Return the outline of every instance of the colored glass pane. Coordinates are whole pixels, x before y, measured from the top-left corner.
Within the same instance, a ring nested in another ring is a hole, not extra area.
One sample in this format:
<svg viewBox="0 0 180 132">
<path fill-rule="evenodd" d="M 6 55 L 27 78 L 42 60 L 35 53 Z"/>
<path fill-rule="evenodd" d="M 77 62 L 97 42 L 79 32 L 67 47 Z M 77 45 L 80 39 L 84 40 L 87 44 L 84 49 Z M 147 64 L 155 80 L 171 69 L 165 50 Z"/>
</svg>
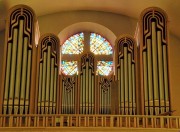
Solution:
<svg viewBox="0 0 180 132">
<path fill-rule="evenodd" d="M 77 73 L 78 71 L 77 65 L 77 61 L 62 61 L 62 66 L 61 64 L 62 72 L 63 74 L 68 75 L 73 75 Z"/>
<path fill-rule="evenodd" d="M 67 39 L 62 46 L 62 54 L 79 54 L 83 52 L 84 42 L 84 34 L 82 33 L 78 33 L 80 34 L 76 34 Z"/>
<path fill-rule="evenodd" d="M 107 76 L 111 73 L 113 66 L 113 62 L 111 61 L 98 61 L 97 64 L 97 74 Z"/>
<path fill-rule="evenodd" d="M 102 55 L 100 54 L 109 55 L 113 53 L 113 52 L 111 44 L 104 38 L 100 35 L 95 33 L 91 33 L 90 38 L 90 51 L 94 53 L 94 54 L 98 54 Z"/>
</svg>

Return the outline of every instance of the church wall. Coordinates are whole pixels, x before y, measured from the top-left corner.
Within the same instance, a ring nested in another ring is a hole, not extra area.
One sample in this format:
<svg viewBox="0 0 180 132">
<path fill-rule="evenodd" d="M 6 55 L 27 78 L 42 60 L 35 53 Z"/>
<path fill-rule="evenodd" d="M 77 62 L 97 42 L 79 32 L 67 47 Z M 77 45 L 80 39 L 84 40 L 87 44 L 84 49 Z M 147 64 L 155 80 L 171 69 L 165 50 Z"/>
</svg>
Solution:
<svg viewBox="0 0 180 132">
<path fill-rule="evenodd" d="M 134 35 L 136 29 L 137 21 L 138 20 L 129 17 L 112 13 L 108 13 L 95 11 L 71 11 L 69 12 L 64 12 L 38 17 L 39 26 L 41 35 L 47 32 L 52 32 L 50 33 L 58 34 L 65 28 L 73 24 L 81 22 L 93 22 L 104 26 L 111 30 L 116 36 L 118 36 L 122 34 L 127 34 Z"/>
<path fill-rule="evenodd" d="M 169 68 L 170 74 L 170 88 L 171 100 L 172 110 L 176 110 L 173 115 L 180 115 L 180 105 L 178 104 L 180 104 L 179 100 L 180 102 L 180 86 L 179 88 L 180 84 L 180 58 L 179 60 L 180 54 L 180 39 L 175 36 L 171 34 L 169 36 L 169 66 L 170 70 Z"/>
</svg>

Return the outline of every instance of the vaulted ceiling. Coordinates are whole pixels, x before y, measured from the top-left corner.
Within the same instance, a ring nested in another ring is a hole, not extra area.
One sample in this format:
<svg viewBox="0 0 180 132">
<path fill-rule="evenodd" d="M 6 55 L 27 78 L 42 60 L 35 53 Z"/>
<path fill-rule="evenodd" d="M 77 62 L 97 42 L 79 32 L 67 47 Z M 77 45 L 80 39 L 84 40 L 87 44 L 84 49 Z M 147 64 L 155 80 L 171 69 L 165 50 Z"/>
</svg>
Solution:
<svg viewBox="0 0 180 132">
<path fill-rule="evenodd" d="M 180 21 L 180 0 L 0 0 L 0 30 L 3 30 L 5 25 L 5 17 L 7 13 L 7 10 L 13 6 L 19 4 L 24 4 L 30 6 L 35 12 L 38 17 L 44 15 L 60 12 L 64 11 L 83 10 L 90 10 L 97 11 L 110 12 L 114 13 L 128 16 L 133 18 L 138 19 L 140 14 L 145 8 L 153 6 L 159 7 L 166 11 L 169 17 L 169 24 L 170 32 L 177 36 L 179 39 L 180 37 L 180 25 L 179 27 Z"/>
</svg>

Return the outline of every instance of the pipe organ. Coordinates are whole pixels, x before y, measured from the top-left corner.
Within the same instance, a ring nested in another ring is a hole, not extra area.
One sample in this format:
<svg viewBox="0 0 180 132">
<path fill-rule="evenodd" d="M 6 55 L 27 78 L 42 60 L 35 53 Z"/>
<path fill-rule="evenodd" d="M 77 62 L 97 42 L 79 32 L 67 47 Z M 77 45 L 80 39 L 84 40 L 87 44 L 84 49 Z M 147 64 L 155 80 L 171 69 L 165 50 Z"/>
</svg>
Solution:
<svg viewBox="0 0 180 132">
<path fill-rule="evenodd" d="M 62 85 L 61 83 L 62 90 L 61 95 L 62 99 L 61 97 L 62 101 L 61 112 L 63 114 L 75 114 L 76 112 L 77 104 L 76 106 L 77 100 L 77 85 L 78 79 L 77 75 L 75 75 L 72 77 L 67 77 L 62 75 L 61 77 L 63 78 L 61 79 Z"/>
<path fill-rule="evenodd" d="M 21 114 L 25 113 L 25 114 L 29 113 L 30 103 L 30 95 L 32 95 L 31 91 L 34 86 L 34 82 L 33 78 L 36 65 L 34 65 L 35 63 L 33 62 L 36 51 L 34 43 L 34 30 L 35 26 L 34 26 L 36 21 L 34 12 L 30 8 L 26 6 L 18 5 L 10 10 L 8 15 L 6 27 L 6 39 L 4 51 L 4 69 L 3 71 L 1 92 L 2 92 L 1 96 L 1 100 L 3 100 L 2 104 L 2 108 L 3 114 Z"/>
<path fill-rule="evenodd" d="M 107 77 L 100 76 L 96 77 L 98 78 L 98 90 L 99 94 L 98 92 L 99 98 L 99 114 L 111 114 L 111 94 L 112 92 L 111 87 L 112 89 L 113 76 Z"/>
<path fill-rule="evenodd" d="M 136 49 L 135 42 L 133 38 L 129 36 L 123 36 L 116 40 L 116 48 L 117 54 L 116 52 L 116 57 L 117 67 L 116 65 L 117 71 L 116 69 L 117 73 L 118 88 L 119 100 L 119 113 L 122 114 L 128 114 L 133 115 L 131 114 L 136 114 L 136 73 L 136 62 L 135 53 Z"/>
<path fill-rule="evenodd" d="M 38 103 L 37 102 L 38 107 L 38 114 L 53 114 L 57 113 L 57 98 L 59 77 L 58 76 L 59 56 L 59 40 L 55 35 L 51 34 L 46 34 L 40 38 L 39 45 L 38 64 L 38 68 L 37 83 L 37 93 L 38 99 L 37 97 Z"/>
<path fill-rule="evenodd" d="M 164 11 L 158 8 L 149 8 L 142 12 L 140 23 L 138 29 L 138 36 L 140 39 L 140 45 L 138 47 L 133 37 L 126 35 L 121 36 L 116 41 L 114 46 L 109 43 L 106 39 L 95 33 L 85 33 L 84 39 L 84 33 L 76 34 L 65 43 L 72 45 L 65 47 L 67 51 L 73 51 L 72 54 L 64 54 L 60 57 L 60 45 L 58 37 L 52 34 L 46 34 L 41 37 L 37 45 L 35 45 L 36 34 L 40 33 L 34 28 L 37 23 L 34 12 L 28 7 L 23 5 L 19 5 L 12 8 L 9 12 L 7 20 L 6 30 L 2 79 L 2 84 L 0 90 L 0 114 L 76 114 L 113 114 L 113 110 L 115 114 L 128 115 L 142 114 L 151 115 L 157 115 L 170 111 L 170 102 L 168 52 L 167 17 Z M 70 71 L 71 74 L 59 74 L 60 64 L 61 57 L 66 67 L 71 66 Z M 75 51 L 81 48 L 81 53 Z M 75 42 L 73 39 L 79 38 Z M 76 45 L 72 48 L 74 42 Z M 116 61 L 113 64 L 112 60 Z M 98 65 L 100 70 L 98 72 Z M 117 95 L 115 99 L 114 95 Z M 142 109 L 142 111 L 137 110 Z"/>
<path fill-rule="evenodd" d="M 169 83 L 168 62 L 168 49 L 167 21 L 167 17 L 165 13 L 165 12 L 158 8 L 149 8 L 144 11 L 143 11 L 141 15 L 140 26 L 141 39 L 140 46 L 140 54 L 141 76 L 141 87 L 143 91 L 144 99 L 144 114 L 157 115 L 161 113 L 167 112 L 170 111 L 169 90 Z"/>
<path fill-rule="evenodd" d="M 86 54 L 81 57 L 81 65 L 80 82 L 80 113 L 83 114 L 94 114 L 95 112 L 95 82 L 94 65 L 94 56 L 91 54 Z"/>
</svg>

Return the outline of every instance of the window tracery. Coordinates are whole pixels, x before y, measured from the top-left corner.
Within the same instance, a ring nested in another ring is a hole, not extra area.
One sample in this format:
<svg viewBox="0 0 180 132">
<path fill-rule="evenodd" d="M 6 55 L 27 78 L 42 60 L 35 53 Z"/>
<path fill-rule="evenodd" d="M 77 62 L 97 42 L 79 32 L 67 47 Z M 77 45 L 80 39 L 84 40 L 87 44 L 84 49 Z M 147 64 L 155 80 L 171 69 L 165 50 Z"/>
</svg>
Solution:
<svg viewBox="0 0 180 132">
<path fill-rule="evenodd" d="M 77 65 L 77 61 L 62 61 L 61 67 L 62 71 L 63 74 L 68 75 L 72 75 L 76 74 L 78 70 Z"/>
<path fill-rule="evenodd" d="M 110 42 L 107 41 L 107 39 L 96 33 L 93 33 L 87 34 L 90 35 L 88 40 L 85 40 L 84 34 L 86 34 L 82 32 L 74 35 L 67 39 L 62 46 L 62 48 L 61 52 L 63 56 L 63 58 L 61 62 L 61 72 L 65 75 L 73 75 L 77 73 L 78 73 L 78 62 L 76 57 L 70 56 L 68 56 L 74 54 L 78 55 L 82 53 L 86 53 L 91 52 L 95 54 L 96 55 L 110 55 L 110 57 L 113 53 L 113 49 L 110 43 Z M 113 62 L 111 61 L 106 61 L 106 59 L 103 61 L 99 61 L 103 59 L 97 59 L 98 62 L 96 64 L 97 69 L 96 73 L 99 75 L 104 76 L 108 76 L 112 72 L 113 66 Z M 77 60 L 75 61 L 64 61 L 70 58 L 73 58 L 70 60 Z M 89 37 L 85 38 L 87 39 Z M 87 48 L 88 46 L 90 48 Z M 85 46 L 86 48 L 84 48 Z M 87 43 L 88 42 L 90 43 Z"/>
<path fill-rule="evenodd" d="M 78 33 L 74 35 L 67 39 L 62 46 L 62 54 L 81 54 L 83 52 L 84 42 L 84 33 Z"/>
<path fill-rule="evenodd" d="M 113 66 L 113 62 L 111 61 L 98 61 L 97 64 L 97 74 L 100 75 L 108 76 L 112 71 Z"/>
<path fill-rule="evenodd" d="M 91 33 L 90 38 L 90 51 L 95 54 L 98 55 L 109 55 L 113 53 L 113 50 L 111 45 L 105 38 L 100 35 L 95 33 Z"/>
</svg>

